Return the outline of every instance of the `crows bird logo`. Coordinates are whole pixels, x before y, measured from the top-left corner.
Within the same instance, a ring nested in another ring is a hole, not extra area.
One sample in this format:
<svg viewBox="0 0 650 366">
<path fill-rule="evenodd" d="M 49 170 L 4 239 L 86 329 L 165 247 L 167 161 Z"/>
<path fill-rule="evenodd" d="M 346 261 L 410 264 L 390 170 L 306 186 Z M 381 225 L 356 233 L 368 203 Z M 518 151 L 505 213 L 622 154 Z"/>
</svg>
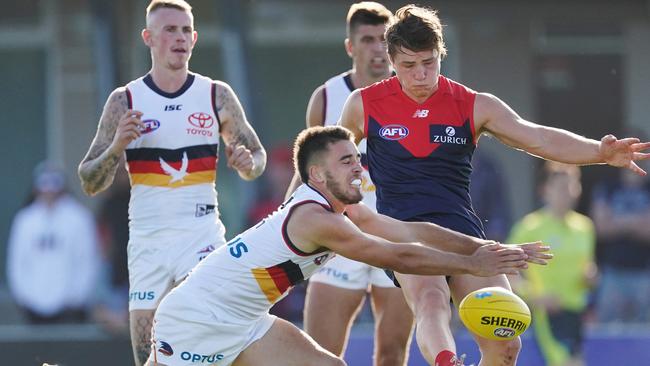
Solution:
<svg viewBox="0 0 650 366">
<path fill-rule="evenodd" d="M 183 153 L 181 168 L 177 170 L 166 162 L 160 157 L 159 158 L 160 163 L 161 167 L 166 174 L 171 176 L 170 184 L 174 183 L 178 181 L 182 181 L 187 174 L 188 164 L 188 158 L 186 152 Z"/>
</svg>

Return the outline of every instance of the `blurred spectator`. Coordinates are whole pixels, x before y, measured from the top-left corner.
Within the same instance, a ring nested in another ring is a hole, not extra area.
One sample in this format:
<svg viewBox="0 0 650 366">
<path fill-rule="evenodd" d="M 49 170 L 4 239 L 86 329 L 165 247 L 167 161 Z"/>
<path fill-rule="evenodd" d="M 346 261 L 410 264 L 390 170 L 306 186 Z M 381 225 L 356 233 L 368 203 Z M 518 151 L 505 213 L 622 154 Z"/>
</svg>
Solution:
<svg viewBox="0 0 650 366">
<path fill-rule="evenodd" d="M 471 177 L 470 194 L 472 201 L 472 205 L 483 223 L 486 236 L 490 239 L 503 242 L 506 238 L 510 229 L 511 221 L 511 215 L 509 198 L 507 193 L 508 189 L 506 181 L 503 177 L 503 172 L 498 161 L 489 156 L 486 150 L 480 149 L 476 149 L 472 159 L 472 165 L 473 169 Z"/>
<path fill-rule="evenodd" d="M 548 162 L 544 167 L 544 174 L 539 192 L 544 207 L 527 215 L 515 224 L 508 240 L 510 242 L 528 242 L 540 240 L 551 246 L 555 258 L 546 266 L 531 266 L 522 274 L 526 277 L 512 279 L 513 288 L 528 300 L 533 312 L 535 338 L 548 366 L 581 365 L 582 317 L 588 303 L 589 293 L 594 284 L 596 276 L 595 255 L 595 232 L 591 219 L 573 210 L 581 194 L 580 171 L 577 166 Z"/>
<path fill-rule="evenodd" d="M 126 170 L 122 162 L 117 171 L 113 184 L 106 192 L 99 207 L 98 220 L 102 256 L 105 263 L 103 277 L 103 293 L 95 310 L 96 320 L 113 332 L 126 332 L 128 328 L 128 312 L 129 278 L 127 263 L 127 247 L 129 236 L 128 210 L 130 197 L 130 186 Z"/>
<path fill-rule="evenodd" d="M 602 277 L 596 300 L 596 314 L 598 322 L 650 322 L 650 180 L 646 177 L 642 177 L 627 170 L 619 170 L 618 179 L 612 182 L 599 184 L 594 190 L 592 205 L 592 216 L 595 222 L 598 239 L 597 257 L 602 271 Z M 648 169 L 648 163 L 640 166 Z"/>
<path fill-rule="evenodd" d="M 66 192 L 64 174 L 50 162 L 44 162 L 35 167 L 33 181 L 33 200 L 16 214 L 11 229 L 8 246 L 7 266 L 9 287 L 16 302 L 25 313 L 30 323 L 45 323 L 82 322 L 86 320 L 96 282 L 98 264 L 97 235 L 93 215 Z"/>
</svg>

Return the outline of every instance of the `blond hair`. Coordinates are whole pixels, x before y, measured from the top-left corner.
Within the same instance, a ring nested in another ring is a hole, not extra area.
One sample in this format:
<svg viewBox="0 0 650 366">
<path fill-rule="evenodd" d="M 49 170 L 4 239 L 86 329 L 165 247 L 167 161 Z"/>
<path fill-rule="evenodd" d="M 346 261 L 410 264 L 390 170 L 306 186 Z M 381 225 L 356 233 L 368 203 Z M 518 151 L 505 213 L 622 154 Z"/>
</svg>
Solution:
<svg viewBox="0 0 650 366">
<path fill-rule="evenodd" d="M 191 14 L 192 8 L 186 1 L 182 0 L 152 0 L 148 6 L 146 10 L 147 16 L 152 12 L 158 9 L 163 8 L 170 8 L 188 12 L 190 12 Z"/>
<path fill-rule="evenodd" d="M 186 1 L 182 0 L 152 0 L 146 9 L 146 23 L 148 28 L 150 24 L 150 15 L 154 12 L 160 9 L 173 9 L 185 12 L 189 14 L 193 24 L 193 19 L 192 8 Z"/>
</svg>

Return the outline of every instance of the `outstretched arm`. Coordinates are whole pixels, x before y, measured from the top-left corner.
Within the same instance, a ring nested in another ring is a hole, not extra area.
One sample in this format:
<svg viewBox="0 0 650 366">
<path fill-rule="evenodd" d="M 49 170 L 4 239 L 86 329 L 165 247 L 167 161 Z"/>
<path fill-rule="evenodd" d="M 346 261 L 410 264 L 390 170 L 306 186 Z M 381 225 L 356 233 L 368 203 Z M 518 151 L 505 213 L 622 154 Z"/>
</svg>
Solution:
<svg viewBox="0 0 650 366">
<path fill-rule="evenodd" d="M 143 126 L 140 119 L 142 112 L 129 110 L 125 88 L 121 87 L 112 92 L 105 105 L 98 126 L 96 134 L 86 155 L 81 162 L 78 168 L 78 173 L 83 191 L 89 195 L 94 195 L 106 189 L 113 181 L 120 158 L 129 143 L 140 136 L 140 130 Z"/>
<path fill-rule="evenodd" d="M 250 124 L 247 120 L 243 109 L 236 95 L 232 89 L 228 84 L 221 82 L 217 82 L 217 90 L 215 103 L 221 124 L 221 136 L 226 144 L 225 151 L 228 163 L 228 166 L 236 170 L 242 179 L 249 180 L 253 180 L 262 174 L 265 168 L 266 162 L 266 153 L 257 135 Z"/>
<path fill-rule="evenodd" d="M 362 231 L 388 240 L 400 242 L 407 241 L 419 242 L 435 249 L 467 255 L 471 255 L 478 249 L 486 245 L 495 244 L 495 242 L 481 239 L 467 235 L 427 222 L 406 222 L 394 219 L 390 217 L 376 213 L 363 204 L 356 204 L 347 206 L 346 214 Z M 552 258 L 552 255 L 546 253 L 550 248 L 539 242 L 517 244 L 527 255 L 526 261 L 531 263 L 546 264 L 546 260 Z"/>
<path fill-rule="evenodd" d="M 362 232 L 352 221 L 344 216 L 330 212 L 316 204 L 306 204 L 296 208 L 290 219 L 287 229 L 290 239 L 305 252 L 312 252 L 321 247 L 325 247 L 348 258 L 382 268 L 389 268 L 401 273 L 419 274 L 423 275 L 464 274 L 469 273 L 481 276 L 490 276 L 502 273 L 515 274 L 521 269 L 527 266 L 525 260 L 526 256 L 520 248 L 507 248 L 497 244 L 486 245 L 478 249 L 471 256 L 442 251 L 424 246 L 419 243 L 394 242 Z"/>
<path fill-rule="evenodd" d="M 605 136 L 599 141 L 583 137 L 566 130 L 536 124 L 522 118 L 506 104 L 495 96 L 480 92 L 476 97 L 474 110 L 475 124 L 477 131 L 491 133 L 504 143 L 515 148 L 523 150 L 533 155 L 547 159 L 565 163 L 585 165 L 590 164 L 605 164 L 629 169 L 640 175 L 647 174 L 634 161 L 650 158 L 650 154 L 641 152 L 650 148 L 650 142 L 642 143 L 636 138 L 626 138 L 618 140 L 612 135 Z"/>
<path fill-rule="evenodd" d="M 387 216 L 376 213 L 363 204 L 356 204 L 347 206 L 346 212 L 347 216 L 364 232 L 390 240 L 399 242 L 406 241 L 420 242 L 437 249 L 466 255 L 470 255 L 475 252 L 478 248 L 488 243 L 488 241 L 453 231 L 431 223 L 423 222 L 406 222 L 397 220 Z"/>
</svg>

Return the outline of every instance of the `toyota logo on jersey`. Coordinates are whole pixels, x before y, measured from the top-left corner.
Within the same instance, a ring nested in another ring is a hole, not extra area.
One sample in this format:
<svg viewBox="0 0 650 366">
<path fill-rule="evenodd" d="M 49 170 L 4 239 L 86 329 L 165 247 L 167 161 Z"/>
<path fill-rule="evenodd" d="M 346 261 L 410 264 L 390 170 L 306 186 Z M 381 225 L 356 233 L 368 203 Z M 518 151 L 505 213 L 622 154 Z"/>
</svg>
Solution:
<svg viewBox="0 0 650 366">
<path fill-rule="evenodd" d="M 212 127 L 214 123 L 213 117 L 209 114 L 201 112 L 197 112 L 191 114 L 188 118 L 189 123 L 194 126 L 202 129 L 206 129 Z"/>
<path fill-rule="evenodd" d="M 406 127 L 396 124 L 393 124 L 382 127 L 379 132 L 380 137 L 387 140 L 400 140 L 408 136 L 409 131 Z"/>
</svg>

